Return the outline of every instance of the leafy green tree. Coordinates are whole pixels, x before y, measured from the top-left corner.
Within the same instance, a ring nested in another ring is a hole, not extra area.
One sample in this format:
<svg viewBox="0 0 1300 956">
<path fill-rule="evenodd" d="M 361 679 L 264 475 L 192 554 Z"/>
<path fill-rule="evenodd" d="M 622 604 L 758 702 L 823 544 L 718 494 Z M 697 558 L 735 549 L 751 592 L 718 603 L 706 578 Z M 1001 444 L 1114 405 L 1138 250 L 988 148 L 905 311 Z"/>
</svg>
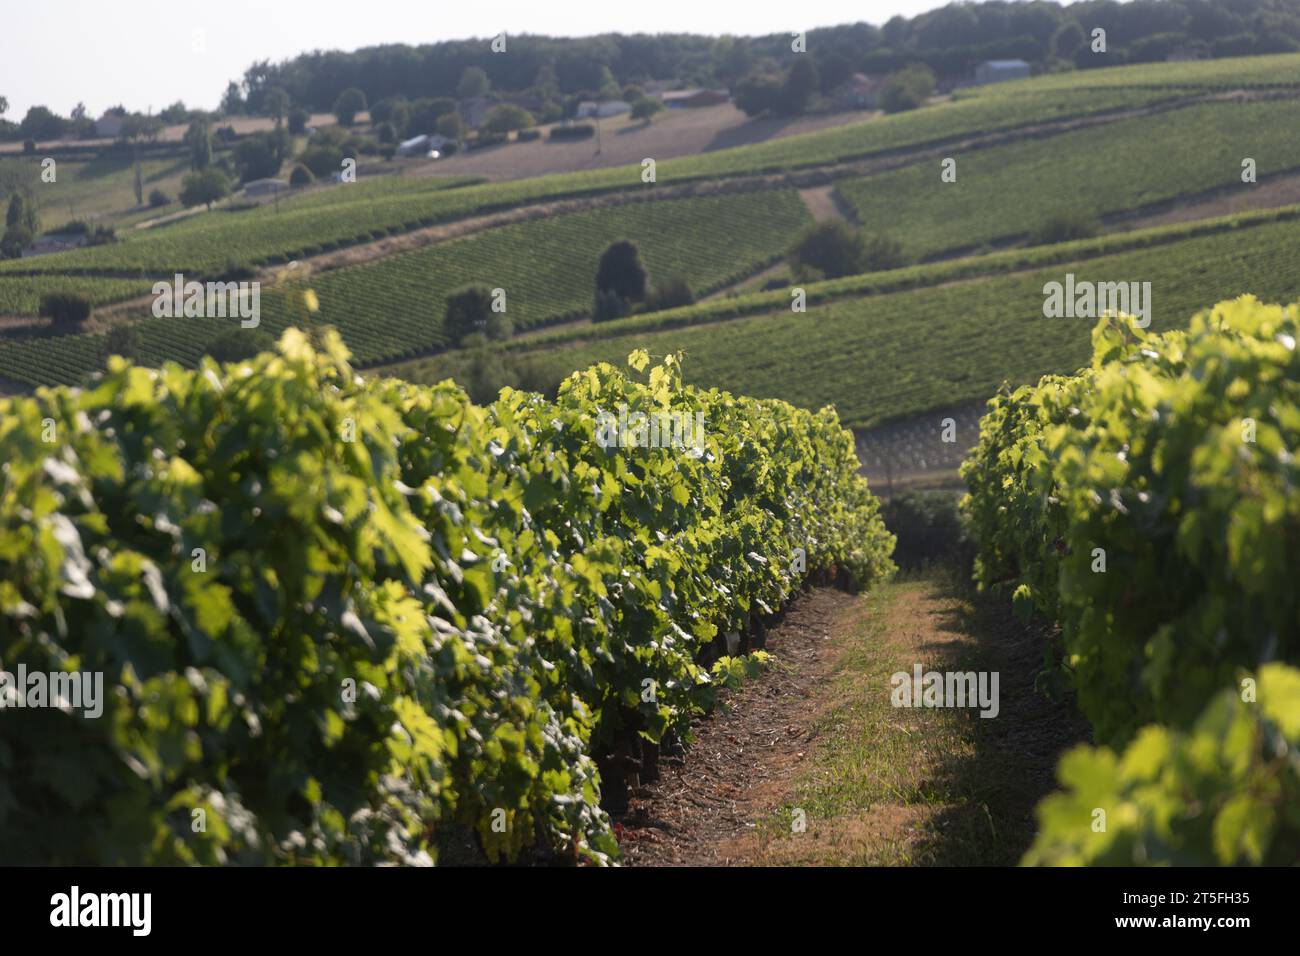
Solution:
<svg viewBox="0 0 1300 956">
<path fill-rule="evenodd" d="M 860 232 L 842 220 L 831 220 L 811 225 L 800 235 L 787 253 L 786 258 L 796 276 L 805 281 L 818 278 L 834 278 L 863 272 L 866 253 L 866 244 Z"/>
<path fill-rule="evenodd" d="M 779 100 L 779 111 L 788 116 L 799 115 L 805 111 L 818 87 L 819 81 L 816 68 L 809 53 L 796 56 L 782 83 Z"/>
<path fill-rule="evenodd" d="M 234 159 L 240 180 L 246 183 L 254 180 L 274 177 L 279 171 L 287 155 L 287 148 L 284 141 L 287 137 L 283 130 L 278 130 L 281 136 L 265 133 L 254 134 L 239 141 L 233 149 Z"/>
<path fill-rule="evenodd" d="M 156 116 L 149 116 L 138 113 L 132 113 L 123 117 L 119 138 L 125 142 L 136 144 L 142 141 L 151 142 L 155 141 L 164 128 L 162 120 Z"/>
<path fill-rule="evenodd" d="M 454 141 L 459 142 L 464 136 L 464 124 L 460 116 L 455 112 L 450 112 L 438 118 L 436 125 L 437 134 Z"/>
<path fill-rule="evenodd" d="M 221 111 L 223 115 L 228 116 L 240 115 L 244 109 L 244 102 L 239 85 L 232 80 L 228 85 L 221 101 Z"/>
<path fill-rule="evenodd" d="M 654 281 L 645 299 L 645 311 L 650 312 L 663 310 L 692 304 L 696 299 L 686 280 L 681 275 L 672 275 L 663 279 Z"/>
<path fill-rule="evenodd" d="M 1061 24 L 1053 34 L 1050 41 L 1050 49 L 1053 56 L 1063 59 L 1072 60 L 1075 56 L 1086 43 L 1086 35 L 1081 25 L 1076 21 L 1070 20 Z"/>
<path fill-rule="evenodd" d="M 438 122 L 442 117 L 456 112 L 456 101 L 449 97 L 417 99 L 411 107 L 407 130 L 410 135 L 423 135 L 436 131 Z"/>
<path fill-rule="evenodd" d="M 352 126 L 355 122 L 357 114 L 367 109 L 367 101 L 363 91 L 355 87 L 351 87 L 341 92 L 334 102 L 332 110 L 340 125 L 347 127 Z"/>
<path fill-rule="evenodd" d="M 301 135 L 305 133 L 310 117 L 309 112 L 304 108 L 300 106 L 294 106 L 289 110 L 288 117 L 288 128 L 291 135 Z"/>
<path fill-rule="evenodd" d="M 550 63 L 543 63 L 538 69 L 533 82 L 533 91 L 544 100 L 555 100 L 561 96 L 561 89 L 555 69 Z"/>
<path fill-rule="evenodd" d="M 625 299 L 612 290 L 597 290 L 594 301 L 592 321 L 596 323 L 611 321 L 628 315 L 630 311 L 630 305 Z"/>
<path fill-rule="evenodd" d="M 84 324 L 90 316 L 92 308 L 89 298 L 83 294 L 67 292 L 56 292 L 43 295 L 40 302 L 39 314 L 50 319 L 55 326 L 75 329 Z"/>
<path fill-rule="evenodd" d="M 783 81 L 778 75 L 756 72 L 748 75 L 739 81 L 733 91 L 733 98 L 735 105 L 750 117 L 757 117 L 765 114 L 777 112 L 781 106 Z"/>
<path fill-rule="evenodd" d="M 190 170 L 200 170 L 208 168 L 211 164 L 212 158 L 211 127 L 206 118 L 200 118 L 191 123 L 184 137 L 184 141 L 190 150 Z"/>
<path fill-rule="evenodd" d="M 664 109 L 662 102 L 651 97 L 643 96 L 632 103 L 631 118 L 647 122 Z"/>
<path fill-rule="evenodd" d="M 21 256 L 22 251 L 34 238 L 39 229 L 39 219 L 33 202 L 21 192 L 15 191 L 10 198 L 6 216 L 6 228 L 3 238 L 0 242 L 0 254 L 7 258 L 17 258 Z"/>
<path fill-rule="evenodd" d="M 899 268 L 907 263 L 902 242 L 895 237 L 884 235 L 872 235 L 864 238 L 863 246 L 862 271 L 881 271 Z"/>
<path fill-rule="evenodd" d="M 263 108 L 266 114 L 274 119 L 277 127 L 281 126 L 288 111 L 290 103 L 289 96 L 285 90 L 279 87 L 268 90 L 263 99 Z"/>
<path fill-rule="evenodd" d="M 832 50 L 824 56 L 819 56 L 815 61 L 819 83 L 820 91 L 824 94 L 828 95 L 849 80 L 855 71 L 854 59 L 839 50 Z"/>
<path fill-rule="evenodd" d="M 453 343 L 459 344 L 469 335 L 486 332 L 488 321 L 492 314 L 492 292 L 484 285 L 470 285 L 453 291 L 447 298 L 443 327 L 444 332 Z"/>
<path fill-rule="evenodd" d="M 187 207 L 205 204 L 210 211 L 212 204 L 230 194 L 230 183 L 225 174 L 215 167 L 209 167 L 203 170 L 188 173 L 183 179 L 179 197 L 182 203 Z"/>
<path fill-rule="evenodd" d="M 1095 218 L 1086 211 L 1078 210 L 1068 210 L 1050 215 L 1031 235 L 1030 243 L 1034 245 L 1048 245 L 1096 236 L 1101 229 Z"/>
<path fill-rule="evenodd" d="M 486 72 L 479 66 L 469 66 L 463 72 L 457 87 L 457 96 L 461 99 L 468 99 L 486 95 L 490 87 L 490 82 Z"/>
<path fill-rule="evenodd" d="M 318 178 L 330 177 L 333 173 L 340 170 L 345 151 L 342 146 L 327 142 L 314 143 L 303 151 L 298 158 L 299 162 L 306 167 Z"/>
<path fill-rule="evenodd" d="M 879 101 L 883 110 L 888 113 L 893 113 L 915 109 L 923 105 L 933 93 L 935 85 L 935 76 L 929 68 L 922 64 L 914 64 L 902 70 L 890 75 L 882 85 L 879 95 Z"/>
<path fill-rule="evenodd" d="M 528 128 L 535 125 L 535 120 L 531 113 L 514 104 L 501 104 L 492 108 L 484 122 L 484 129 L 490 133 L 507 133 L 511 131 Z"/>
<path fill-rule="evenodd" d="M 639 256 L 639 251 L 635 243 L 627 240 L 620 240 L 609 245 L 601 256 L 595 280 L 595 288 L 597 299 L 597 313 L 601 311 L 599 299 L 603 295 L 615 294 L 626 303 L 638 302 L 645 298 L 648 276 Z"/>
<path fill-rule="evenodd" d="M 19 125 L 19 131 L 22 136 L 35 140 L 48 140 L 57 139 L 63 136 L 67 127 L 67 121 L 44 106 L 37 105 L 30 108 Z"/>
<path fill-rule="evenodd" d="M 187 122 L 190 116 L 190 112 L 182 100 L 177 100 L 160 111 L 158 115 L 160 120 L 166 125 L 178 125 Z"/>
<path fill-rule="evenodd" d="M 262 329 L 240 329 L 230 330 L 218 336 L 208 344 L 205 354 L 217 361 L 223 363 L 240 362 L 254 358 L 261 353 L 275 350 L 276 340 L 271 334 Z"/>
</svg>

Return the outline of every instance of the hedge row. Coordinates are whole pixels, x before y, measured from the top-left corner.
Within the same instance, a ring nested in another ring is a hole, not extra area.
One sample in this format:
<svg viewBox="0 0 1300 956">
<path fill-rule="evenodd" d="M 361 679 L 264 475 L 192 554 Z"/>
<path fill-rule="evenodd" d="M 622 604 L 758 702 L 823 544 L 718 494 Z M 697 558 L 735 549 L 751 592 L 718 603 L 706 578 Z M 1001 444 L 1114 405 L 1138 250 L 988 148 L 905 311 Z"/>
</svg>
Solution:
<svg viewBox="0 0 1300 956">
<path fill-rule="evenodd" d="M 1219 696 L 1248 692 L 1261 667 L 1300 659 L 1300 596 L 1293 579 L 1300 553 L 1300 364 L 1296 307 L 1267 306 L 1248 296 L 1196 315 L 1188 331 L 1148 334 L 1123 317 L 1103 319 L 1094 331 L 1092 366 L 1071 377 L 1053 377 L 995 398 L 981 425 L 981 441 L 961 470 L 971 490 L 963 506 L 980 547 L 975 573 L 982 586 L 1006 589 L 1022 612 L 1037 610 L 1060 622 L 1065 658 L 1061 664 L 1100 743 L 1128 749 L 1117 766 L 1112 755 L 1076 756 L 1062 764 L 1062 778 L 1078 795 L 1117 785 L 1112 770 L 1144 795 L 1121 803 L 1137 831 L 1160 834 L 1139 846 L 1097 840 L 1086 815 L 1065 826 L 1056 803 L 1043 804 L 1045 831 L 1031 859 L 1117 860 L 1098 851 L 1113 844 L 1123 862 L 1255 861 L 1293 854 L 1300 828 L 1295 760 L 1297 698 L 1261 700 L 1235 712 Z M 1272 782 L 1246 786 L 1244 772 L 1283 756 L 1288 739 L 1293 751 Z M 1224 836 L 1247 810 L 1259 813 L 1258 831 L 1234 841 Z M 1211 847 L 1186 835 L 1194 816 L 1218 835 Z M 1270 684 L 1294 696 L 1294 671 Z M 1214 760 L 1237 770 L 1216 775 Z"/>
<path fill-rule="evenodd" d="M 711 703 L 715 687 L 701 650 L 781 605 L 811 570 L 835 568 L 865 585 L 889 573 L 892 543 L 834 414 L 684 387 L 671 357 L 638 383 L 607 364 L 573 375 L 555 401 L 508 390 L 490 407 L 475 407 L 456 386 L 361 381 L 333 332 L 314 346 L 290 329 L 278 352 L 234 367 L 139 369 L 116 359 L 93 390 L 50 389 L 0 403 L 0 664 L 6 670 L 103 672 L 106 702 L 98 720 L 51 708 L 0 711 L 0 858 L 9 863 L 429 862 L 448 825 L 472 825 L 490 856 L 514 857 L 527 846 L 602 863 L 617 857 L 596 768 L 628 738 L 686 737 L 691 717 Z M 674 447 L 617 447 L 596 440 L 618 408 L 704 415 L 702 454 Z"/>
</svg>

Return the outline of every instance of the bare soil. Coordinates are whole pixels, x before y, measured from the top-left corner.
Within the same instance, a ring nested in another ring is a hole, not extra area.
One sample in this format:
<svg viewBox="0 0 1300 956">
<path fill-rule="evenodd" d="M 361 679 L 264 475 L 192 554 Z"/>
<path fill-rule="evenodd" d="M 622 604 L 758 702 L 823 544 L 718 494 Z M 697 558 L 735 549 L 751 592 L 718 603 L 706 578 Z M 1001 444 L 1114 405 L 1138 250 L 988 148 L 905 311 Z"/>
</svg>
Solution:
<svg viewBox="0 0 1300 956">
<path fill-rule="evenodd" d="M 595 139 L 553 143 L 544 138 L 550 127 L 543 127 L 543 139 L 531 142 L 515 143 L 457 154 L 411 171 L 409 175 L 478 175 L 495 182 L 641 163 L 645 157 L 658 161 L 783 138 L 861 121 L 874 114 L 859 112 L 832 113 L 786 119 L 751 119 L 730 103 L 708 107 L 666 110 L 647 125 L 624 117 L 601 120 L 599 145 Z"/>
<path fill-rule="evenodd" d="M 1255 184 L 1234 186 L 1230 192 L 1197 200 L 1184 201 L 1175 207 L 1155 214 L 1124 220 L 1123 225 L 1124 231 L 1136 230 L 1218 217 L 1247 211 L 1269 209 L 1300 203 L 1300 173 L 1288 173 Z"/>
</svg>

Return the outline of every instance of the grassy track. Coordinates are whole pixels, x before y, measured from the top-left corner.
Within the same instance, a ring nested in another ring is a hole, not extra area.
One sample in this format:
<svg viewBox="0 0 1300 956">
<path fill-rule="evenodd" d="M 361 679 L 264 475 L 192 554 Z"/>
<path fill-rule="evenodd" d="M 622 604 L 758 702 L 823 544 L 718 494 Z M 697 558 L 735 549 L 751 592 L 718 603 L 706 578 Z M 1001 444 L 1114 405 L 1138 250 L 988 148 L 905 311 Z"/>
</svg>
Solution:
<svg viewBox="0 0 1300 956">
<path fill-rule="evenodd" d="M 1050 702 L 1033 688 L 1046 634 L 1017 624 L 1004 603 L 977 597 L 949 571 L 940 570 L 876 587 L 859 598 L 831 601 L 818 594 L 807 600 L 828 610 L 830 619 L 804 638 L 820 646 L 827 661 L 778 647 L 779 673 L 758 678 L 783 695 L 803 699 L 794 713 L 780 712 L 781 724 L 752 726 L 769 717 L 763 694 L 741 695 L 734 711 L 703 731 L 710 753 L 688 752 L 681 775 L 653 805 L 648 820 L 672 824 L 647 849 L 637 848 L 633 863 L 661 863 L 664 843 L 670 852 L 689 851 L 683 863 L 747 865 L 1015 865 L 1037 831 L 1032 808 L 1052 786 L 1056 756 L 1087 733 L 1069 702 Z M 924 671 L 998 674 L 996 717 L 980 718 L 980 707 L 896 707 L 892 698 L 894 674 L 911 674 L 918 663 Z M 732 801 L 740 814 L 717 813 L 702 820 L 691 810 L 701 794 L 730 785 L 745 795 Z M 727 763 L 711 759 L 716 748 L 749 774 L 732 782 Z M 809 687 L 796 684 L 804 671 L 812 672 Z M 733 740 L 745 744 L 743 752 L 731 753 Z"/>
</svg>

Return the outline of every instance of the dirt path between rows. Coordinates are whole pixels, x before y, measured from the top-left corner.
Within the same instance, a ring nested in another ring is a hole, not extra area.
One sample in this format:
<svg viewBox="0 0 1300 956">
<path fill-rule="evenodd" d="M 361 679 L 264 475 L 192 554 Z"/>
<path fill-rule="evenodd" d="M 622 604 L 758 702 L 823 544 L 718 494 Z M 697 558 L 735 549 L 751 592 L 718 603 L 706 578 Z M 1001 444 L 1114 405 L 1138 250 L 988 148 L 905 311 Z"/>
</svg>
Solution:
<svg viewBox="0 0 1300 956">
<path fill-rule="evenodd" d="M 846 218 L 836 200 L 833 185 L 824 185 L 800 190 L 800 197 L 817 223 Z"/>
<path fill-rule="evenodd" d="M 795 603 L 782 626 L 769 631 L 768 646 L 776 665 L 728 697 L 728 711 L 700 721 L 695 742 L 684 757 L 661 763 L 661 779 L 634 796 L 628 817 L 620 822 L 620 840 L 631 865 L 820 865 L 1015 864 L 1033 838 L 1033 806 L 1053 787 L 1055 762 L 1064 748 L 1086 737 L 1086 727 L 1069 703 L 1052 703 L 1033 689 L 1048 632 L 1019 625 L 1002 602 L 974 598 L 936 574 L 886 585 L 858 598 L 827 589 L 813 592 Z M 890 704 L 890 674 L 910 671 L 916 662 L 926 669 L 996 671 L 1000 676 L 998 717 L 981 720 L 972 709 L 897 709 Z M 804 828 L 793 825 L 795 811 L 802 813 Z"/>
<path fill-rule="evenodd" d="M 754 821 L 778 805 L 791 775 L 806 760 L 810 746 L 809 731 L 821 703 L 817 692 L 833 672 L 838 650 L 834 629 L 846 619 L 859 599 L 835 590 L 818 589 L 793 602 L 782 624 L 768 630 L 766 649 L 776 659 L 770 670 L 726 697 L 726 710 L 701 721 L 685 758 L 660 758 L 661 779 L 632 798 L 629 815 L 620 823 L 620 841 L 630 863 L 646 865 L 720 865 L 746 862 L 719 854 L 723 844 L 754 825 Z"/>
</svg>

